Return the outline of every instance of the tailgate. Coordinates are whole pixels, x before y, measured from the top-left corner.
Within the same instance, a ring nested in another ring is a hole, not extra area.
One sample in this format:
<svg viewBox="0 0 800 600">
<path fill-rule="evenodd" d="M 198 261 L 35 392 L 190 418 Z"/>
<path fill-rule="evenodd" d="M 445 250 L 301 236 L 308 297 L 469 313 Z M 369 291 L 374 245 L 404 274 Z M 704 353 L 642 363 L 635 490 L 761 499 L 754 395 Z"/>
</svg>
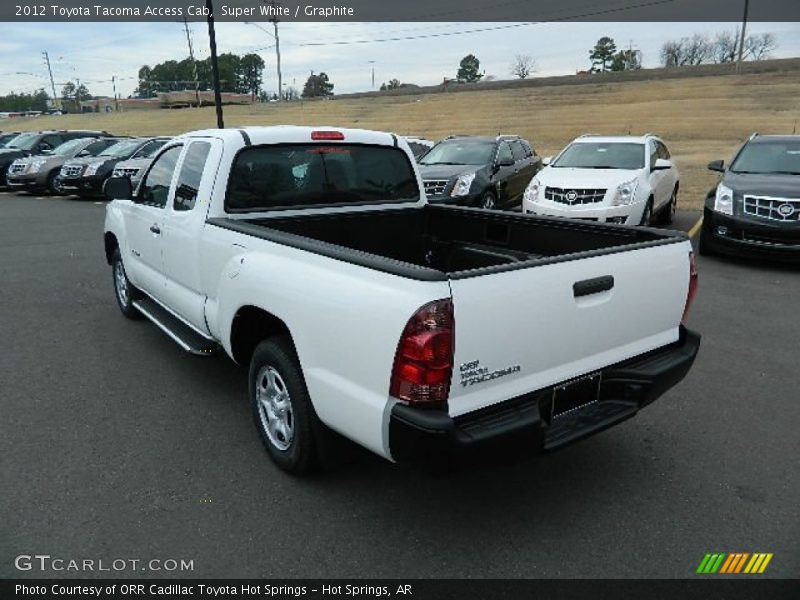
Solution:
<svg viewBox="0 0 800 600">
<path fill-rule="evenodd" d="M 583 375 L 676 341 L 689 286 L 689 242 L 666 244 L 450 281 L 455 315 L 455 365 L 449 400 L 449 415 L 456 416 Z"/>
</svg>

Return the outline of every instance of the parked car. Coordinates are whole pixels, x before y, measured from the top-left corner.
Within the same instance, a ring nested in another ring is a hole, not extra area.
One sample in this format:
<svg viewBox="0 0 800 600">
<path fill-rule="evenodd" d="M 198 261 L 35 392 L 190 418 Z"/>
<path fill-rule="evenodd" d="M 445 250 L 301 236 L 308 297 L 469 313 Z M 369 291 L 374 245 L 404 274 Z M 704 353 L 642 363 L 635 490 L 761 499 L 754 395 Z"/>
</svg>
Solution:
<svg viewBox="0 0 800 600">
<path fill-rule="evenodd" d="M 64 163 L 59 178 L 59 184 L 64 193 L 74 193 L 80 196 L 92 196 L 100 193 L 106 180 L 111 176 L 118 163 L 132 158 L 141 153 L 147 154 L 160 148 L 168 138 L 145 138 L 125 139 L 105 149 L 96 156 L 77 158 Z"/>
<path fill-rule="evenodd" d="M 106 138 L 84 137 L 68 141 L 58 146 L 48 154 L 31 156 L 17 159 L 10 165 L 7 174 L 7 186 L 12 190 L 22 190 L 32 192 L 45 191 L 52 194 L 58 194 L 62 192 L 58 178 L 63 164 L 76 157 L 91 157 L 95 156 L 111 145 L 116 144 L 120 138 Z"/>
<path fill-rule="evenodd" d="M 800 261 L 800 135 L 762 135 L 754 134 L 738 151 L 727 168 L 722 160 L 712 161 L 707 168 L 722 174 L 719 184 L 707 194 L 705 203 L 703 221 L 699 242 L 700 254 L 728 253 Z"/>
<path fill-rule="evenodd" d="M 404 136 L 405 139 L 414 156 L 417 161 L 425 155 L 436 143 L 432 141 L 418 136 Z"/>
<path fill-rule="evenodd" d="M 14 160 L 28 156 L 46 154 L 53 151 L 57 147 L 65 142 L 82 137 L 113 137 L 108 132 L 102 131 L 70 130 L 50 130 L 46 131 L 30 132 L 21 134 L 6 144 L 5 148 L 0 148 L 0 187 L 6 186 L 6 176 L 8 168 Z"/>
<path fill-rule="evenodd" d="M 419 162 L 426 194 L 433 203 L 448 203 L 486 208 L 500 208 L 518 206 L 528 182 L 542 168 L 542 161 L 528 142 L 517 136 L 502 135 L 496 137 L 452 136 L 436 144 Z"/>
<path fill-rule="evenodd" d="M 132 187 L 135 189 L 138 185 L 144 173 L 158 151 L 170 138 L 166 137 L 162 138 L 154 138 L 154 143 L 147 145 L 135 153 L 130 159 L 122 161 L 116 164 L 112 173 L 113 177 L 128 177 L 131 181 Z"/>
<path fill-rule="evenodd" d="M 0 135 L 0 148 L 4 148 L 8 142 L 12 141 L 12 140 L 20 135 L 19 132 L 2 132 Z"/>
<path fill-rule="evenodd" d="M 523 201 L 523 212 L 532 214 L 576 218 L 584 220 L 633 225 L 651 225 L 659 222 L 667 224 L 671 222 L 676 210 L 680 181 L 680 175 L 663 140 L 651 134 L 640 136 L 608 136 L 584 135 L 574 140 L 553 160 L 545 159 L 547 166 L 528 184 Z"/>
<path fill-rule="evenodd" d="M 502 449 L 506 457 L 557 449 L 629 418 L 684 377 L 698 352 L 699 336 L 683 326 L 697 285 L 689 236 L 681 232 L 614 227 L 427 203 L 413 156 L 406 142 L 389 133 L 292 126 L 199 131 L 179 136 L 162 147 L 134 194 L 129 178 L 111 178 L 106 185 L 105 251 L 119 308 L 127 318 L 147 317 L 189 353 L 208 356 L 219 346 L 237 363 L 249 366 L 249 394 L 256 425 L 271 458 L 283 469 L 301 473 L 311 468 L 335 431 L 390 460 L 428 464 L 456 455 Z"/>
</svg>

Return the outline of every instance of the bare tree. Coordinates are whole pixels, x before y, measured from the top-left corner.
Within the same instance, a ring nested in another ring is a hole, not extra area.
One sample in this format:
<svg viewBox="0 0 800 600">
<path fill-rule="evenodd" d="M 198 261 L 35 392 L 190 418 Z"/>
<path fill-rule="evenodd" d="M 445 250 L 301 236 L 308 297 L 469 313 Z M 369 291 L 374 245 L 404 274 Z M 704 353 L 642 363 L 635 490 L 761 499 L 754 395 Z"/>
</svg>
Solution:
<svg viewBox="0 0 800 600">
<path fill-rule="evenodd" d="M 774 34 L 770 33 L 764 33 L 762 34 L 756 34 L 748 36 L 745 40 L 743 54 L 748 59 L 757 61 L 767 59 L 772 51 L 777 47 L 777 43 Z"/>
<path fill-rule="evenodd" d="M 660 53 L 661 63 L 666 67 L 673 67 L 680 66 L 684 52 L 683 47 L 682 40 L 672 40 L 664 43 L 661 48 Z"/>
<path fill-rule="evenodd" d="M 520 79 L 527 79 L 536 69 L 536 60 L 529 55 L 517 54 L 514 59 L 514 61 L 511 66 L 511 74 Z"/>
<path fill-rule="evenodd" d="M 716 34 L 713 44 L 712 57 L 713 62 L 718 63 L 726 63 L 735 62 L 738 52 L 739 28 L 734 31 L 723 31 Z"/>
<path fill-rule="evenodd" d="M 683 61 L 679 64 L 686 65 L 698 65 L 708 61 L 713 53 L 713 46 L 703 34 L 696 34 L 689 38 L 683 38 L 682 43 L 684 52 Z"/>
</svg>

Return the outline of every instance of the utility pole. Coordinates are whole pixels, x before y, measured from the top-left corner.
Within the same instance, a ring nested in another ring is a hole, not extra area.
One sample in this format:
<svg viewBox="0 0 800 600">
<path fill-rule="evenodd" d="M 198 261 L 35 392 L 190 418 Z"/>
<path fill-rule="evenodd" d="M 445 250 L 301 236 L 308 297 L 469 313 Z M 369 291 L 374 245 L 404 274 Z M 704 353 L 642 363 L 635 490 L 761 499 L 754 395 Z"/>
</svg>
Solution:
<svg viewBox="0 0 800 600">
<path fill-rule="evenodd" d="M 367 62 L 371 65 L 371 89 L 374 90 L 375 88 L 375 69 L 374 65 L 376 61 L 372 60 Z"/>
<path fill-rule="evenodd" d="M 206 0 L 207 17 L 209 37 L 209 42 L 211 55 L 212 75 L 214 90 L 217 125 L 218 129 L 223 129 L 224 125 L 219 73 L 215 32 L 213 13 L 213 4 L 212 0 Z"/>
<path fill-rule="evenodd" d="M 739 43 L 737 64 L 736 65 L 736 73 L 739 74 L 743 57 L 743 53 L 745 38 L 746 27 L 748 18 L 749 0 L 744 0 L 744 10 Z"/>
<path fill-rule="evenodd" d="M 193 69 L 193 73 L 195 88 L 196 103 L 198 108 L 201 106 L 199 91 L 199 86 L 197 66 L 194 56 L 193 49 L 187 18 L 184 15 L 184 25 L 187 41 L 190 59 L 192 61 Z"/>
<path fill-rule="evenodd" d="M 274 35 L 276 51 L 277 70 L 278 82 L 278 95 L 279 101 L 282 100 L 282 79 L 281 68 L 280 49 L 278 27 L 279 18 L 277 18 L 278 10 L 281 6 L 276 0 L 263 0 L 272 9 L 270 12 L 272 16 L 269 20 L 273 23 L 274 29 Z"/>
<path fill-rule="evenodd" d="M 48 52 L 43 50 L 43 56 L 45 60 L 48 70 L 51 86 L 53 97 L 53 107 L 56 108 L 57 99 L 54 81 Z"/>
<path fill-rule="evenodd" d="M 119 105 L 115 83 L 116 77 L 115 75 L 112 75 L 112 83 L 114 99 L 115 109 L 116 112 L 119 112 Z"/>
</svg>

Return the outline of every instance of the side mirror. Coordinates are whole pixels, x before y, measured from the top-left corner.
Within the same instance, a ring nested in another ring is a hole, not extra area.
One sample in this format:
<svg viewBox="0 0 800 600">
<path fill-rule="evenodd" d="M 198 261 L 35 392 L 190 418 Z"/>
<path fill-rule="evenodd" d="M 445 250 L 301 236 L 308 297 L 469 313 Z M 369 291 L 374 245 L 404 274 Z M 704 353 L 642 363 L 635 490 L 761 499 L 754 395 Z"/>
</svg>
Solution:
<svg viewBox="0 0 800 600">
<path fill-rule="evenodd" d="M 724 172 L 724 160 L 715 160 L 708 163 L 707 168 L 710 170 L 718 172 Z"/>
<path fill-rule="evenodd" d="M 128 177 L 109 177 L 106 181 L 103 187 L 104 196 L 109 200 L 129 200 L 133 198 L 133 192 L 131 182 Z"/>
<path fill-rule="evenodd" d="M 516 163 L 515 162 L 512 158 L 506 158 L 502 159 L 499 159 L 496 164 L 497 164 L 497 167 L 505 167 L 512 166 Z"/>
<path fill-rule="evenodd" d="M 83 157 L 90 156 L 91 154 L 88 150 L 84 149 L 85 150 L 81 150 L 76 156 L 77 157 Z"/>
<path fill-rule="evenodd" d="M 53 150 L 52 148 L 48 147 L 40 147 L 39 150 L 39 154 L 44 155 L 48 155 L 52 154 Z"/>
<path fill-rule="evenodd" d="M 552 161 L 553 157 L 551 156 L 547 156 L 542 159 L 542 165 L 545 166 L 549 166 Z"/>
<path fill-rule="evenodd" d="M 652 168 L 653 171 L 664 170 L 670 169 L 673 165 L 671 161 L 667 159 L 663 159 L 659 158 L 655 162 Z"/>
</svg>

